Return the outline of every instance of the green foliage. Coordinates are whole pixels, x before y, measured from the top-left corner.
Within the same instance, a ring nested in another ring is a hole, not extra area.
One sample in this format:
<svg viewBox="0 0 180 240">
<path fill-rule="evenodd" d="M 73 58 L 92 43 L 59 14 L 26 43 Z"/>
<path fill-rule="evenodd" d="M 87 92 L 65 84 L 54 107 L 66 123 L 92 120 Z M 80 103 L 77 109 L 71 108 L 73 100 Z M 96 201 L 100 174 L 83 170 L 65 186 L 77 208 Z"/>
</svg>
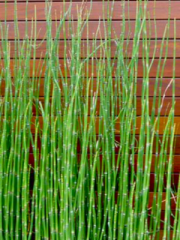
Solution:
<svg viewBox="0 0 180 240">
<path fill-rule="evenodd" d="M 109 9 L 109 16 L 107 21 L 100 21 L 90 47 L 89 39 L 83 49 L 82 37 L 83 31 L 89 30 L 88 16 L 84 19 L 79 8 L 79 17 L 75 26 L 75 21 L 69 21 L 68 29 L 66 19 L 71 13 L 71 5 L 61 18 L 60 22 L 57 21 L 56 36 L 52 37 L 51 5 L 47 3 L 46 14 L 47 18 L 46 51 L 45 58 L 39 59 L 39 66 L 36 65 L 37 27 L 36 19 L 32 23 L 32 36 L 28 36 L 28 24 L 26 30 L 26 36 L 22 42 L 19 38 L 18 22 L 16 16 L 15 23 L 15 57 L 12 70 L 10 55 L 10 45 L 8 41 L 8 28 L 1 26 L 2 46 L 0 58 L 3 65 L 0 72 L 0 85 L 6 91 L 1 91 L 0 116 L 0 239 L 51 239 L 73 240 L 132 239 L 158 239 L 160 231 L 162 207 L 162 195 L 165 191 L 165 208 L 164 239 L 169 239 L 172 230 L 174 239 L 179 239 L 180 220 L 179 211 L 179 203 L 180 187 L 175 189 L 171 187 L 174 138 L 175 131 L 174 120 L 175 96 L 175 50 L 172 80 L 169 84 L 173 85 L 172 97 L 172 107 L 167 116 L 167 122 L 162 137 L 159 132 L 161 107 L 165 96 L 162 90 L 162 80 L 168 52 L 168 43 L 169 21 L 163 37 L 159 57 L 154 92 L 152 111 L 149 111 L 149 78 L 151 69 L 157 49 L 157 38 L 153 55 L 150 59 L 151 34 L 148 30 L 149 21 L 146 15 L 146 1 L 144 5 L 139 2 L 137 12 L 131 57 L 127 53 L 130 37 L 125 40 L 128 31 L 125 17 L 123 13 L 121 34 L 111 40 L 112 26 L 112 20 L 111 16 L 113 9 Z M 142 57 L 143 73 L 141 105 L 141 121 L 140 128 L 137 127 L 137 94 L 139 47 L 142 38 Z M 153 198 L 152 206 L 149 206 L 150 183 L 153 151 L 156 151 L 155 167 L 154 171 Z M 59 64 L 59 47 L 62 43 L 58 37 L 63 35 L 64 41 L 64 66 Z M 175 216 L 171 213 L 171 197 L 177 195 L 177 200 Z M 40 100 L 41 83 L 43 78 L 44 102 Z M 101 29 L 104 29 L 105 38 L 97 41 Z M 111 51 L 111 44 L 116 44 L 116 52 L 113 58 Z M 30 154 L 34 161 L 33 167 L 29 162 Z M 174 217 L 174 226 L 171 225 L 170 217 Z M 81 58 L 84 50 L 87 57 Z M 165 58 L 161 57 L 165 48 Z M 66 37 L 71 34 L 71 41 Z M 67 52 L 68 45 L 72 51 Z M 165 184 L 164 176 L 168 176 Z M 156 33 L 156 21 L 154 27 Z"/>
</svg>

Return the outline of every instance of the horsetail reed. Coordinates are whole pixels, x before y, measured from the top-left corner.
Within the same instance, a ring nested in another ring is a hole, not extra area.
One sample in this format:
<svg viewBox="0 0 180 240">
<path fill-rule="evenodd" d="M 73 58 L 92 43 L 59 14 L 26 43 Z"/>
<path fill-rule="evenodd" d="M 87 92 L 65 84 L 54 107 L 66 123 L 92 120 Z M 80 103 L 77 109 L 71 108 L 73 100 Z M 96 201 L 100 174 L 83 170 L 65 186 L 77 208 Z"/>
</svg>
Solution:
<svg viewBox="0 0 180 240">
<path fill-rule="evenodd" d="M 46 35 L 42 41 L 37 41 L 38 33 L 36 15 L 29 26 L 26 18 L 25 35 L 23 39 L 20 35 L 17 14 L 15 13 L 14 30 L 15 34 L 14 53 L 8 40 L 8 22 L 1 23 L 0 76 L 1 94 L 0 107 L 0 239 L 53 239 L 71 240 L 136 239 L 172 239 L 179 239 L 180 223 L 179 206 L 180 184 L 176 190 L 172 186 L 172 173 L 176 128 L 174 122 L 175 100 L 176 36 L 176 23 L 174 23 L 174 52 L 172 78 L 164 93 L 162 89 L 163 76 L 168 54 L 169 31 L 170 27 L 169 20 L 165 30 L 158 57 L 152 108 L 150 108 L 149 88 L 152 67 L 155 61 L 157 49 L 157 39 L 156 20 L 153 21 L 155 34 L 155 45 L 152 57 L 150 55 L 151 39 L 150 22 L 148 18 L 146 1 L 137 3 L 135 26 L 134 33 L 127 23 L 129 14 L 125 13 L 126 2 L 122 1 L 123 14 L 120 34 L 115 33 L 112 25 L 113 2 L 104 14 L 108 20 L 99 19 L 96 30 L 90 40 L 89 12 L 82 8 L 78 9 L 78 17 L 76 22 L 71 15 L 72 2 L 68 9 L 64 6 L 60 20 L 52 21 L 51 16 L 51 3 L 46 1 Z M 166 121 L 162 132 L 161 113 L 167 91 L 172 85 L 172 106 L 167 112 Z M 138 115 L 137 95 L 139 79 L 140 63 L 142 72 L 141 107 Z M 46 43 L 46 48 L 40 59 L 36 59 L 38 47 Z M 63 61 L 59 59 L 60 47 L 64 43 Z M 172 198 L 176 203 L 175 213 L 172 212 L 171 203 Z M 112 56 L 112 47 L 113 43 L 117 48 Z M 164 220 L 162 219 L 163 205 L 165 205 Z M 133 47 L 129 52 L 130 41 Z M 154 172 L 154 180 L 151 173 L 152 168 Z M 25 10 L 27 17 L 28 2 Z"/>
</svg>

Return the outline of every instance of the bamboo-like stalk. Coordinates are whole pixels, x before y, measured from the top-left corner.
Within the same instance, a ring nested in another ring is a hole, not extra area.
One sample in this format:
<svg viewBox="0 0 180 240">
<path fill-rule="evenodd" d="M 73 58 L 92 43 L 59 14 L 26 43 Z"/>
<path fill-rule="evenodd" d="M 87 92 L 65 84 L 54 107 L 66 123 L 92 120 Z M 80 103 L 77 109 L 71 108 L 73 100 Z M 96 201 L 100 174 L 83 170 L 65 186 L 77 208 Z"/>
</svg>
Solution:
<svg viewBox="0 0 180 240">
<path fill-rule="evenodd" d="M 167 116 L 167 122 L 161 139 L 159 134 L 160 124 L 160 115 L 166 92 L 162 94 L 162 81 L 168 55 L 168 36 L 170 25 L 169 20 L 162 39 L 156 75 L 152 110 L 149 106 L 149 94 L 150 72 L 157 52 L 157 39 L 155 39 L 155 46 L 152 58 L 150 58 L 151 35 L 147 9 L 147 1 L 137 1 L 137 8 L 132 52 L 130 57 L 128 51 L 130 35 L 126 33 L 129 20 L 125 10 L 128 3 L 122 0 L 123 13 L 121 34 L 112 39 L 112 19 L 114 8 L 114 1 L 104 14 L 108 20 L 101 19 L 93 36 L 91 49 L 88 36 L 90 11 L 84 17 L 83 3 L 81 8 L 77 9 L 79 17 L 75 23 L 71 15 L 72 3 L 67 10 L 64 3 L 63 12 L 59 21 L 55 21 L 56 33 L 53 39 L 52 34 L 51 3 L 46 0 L 46 36 L 42 42 L 46 40 L 46 53 L 44 59 L 40 58 L 40 64 L 36 67 L 37 31 L 36 13 L 30 29 L 26 18 L 25 38 L 20 41 L 17 11 L 15 15 L 15 52 L 12 73 L 10 65 L 10 45 L 8 41 L 8 27 L 5 19 L 5 30 L 1 27 L 2 48 L 0 52 L 0 59 L 3 64 L 0 70 L 0 86 L 5 81 L 5 93 L 1 91 L 0 114 L 0 239 L 42 239 L 63 240 L 120 239 L 159 239 L 162 207 L 162 194 L 165 193 L 165 218 L 163 235 L 164 239 L 170 239 L 171 229 L 173 230 L 173 239 L 179 239 L 180 218 L 179 211 L 180 186 L 177 190 L 177 199 L 174 225 L 171 227 L 171 193 L 176 191 L 171 187 L 173 158 L 173 148 L 175 144 L 174 112 L 175 108 L 175 93 L 176 33 L 174 39 L 174 51 L 172 85 L 172 107 Z M 141 99 L 141 123 L 137 139 L 137 88 L 140 38 L 142 43 L 142 55 L 143 77 Z M 155 145 L 156 154 L 155 165 L 155 180 L 153 188 L 154 194 L 152 206 L 149 207 L 150 186 L 152 159 Z M 64 36 L 64 66 L 59 66 L 59 54 L 60 34 Z M 43 81 L 44 93 L 44 103 L 42 104 L 39 97 L 40 83 L 43 71 L 45 72 Z M 82 36 L 83 32 L 87 32 L 87 40 L 85 48 L 83 48 Z M 116 44 L 116 51 L 113 58 L 111 51 L 112 44 Z M 34 160 L 32 167 L 29 162 L 30 153 Z M 68 17 L 72 18 L 66 28 Z M 33 63 L 31 71 L 30 62 L 31 56 Z M 165 47 L 165 58 L 161 57 Z M 28 2 L 25 9 L 27 17 Z M 167 174 L 166 185 L 163 181 Z M 28 77 L 32 70 L 32 79 Z M 102 28 L 104 36 L 100 37 Z M 69 45 L 70 52 L 66 53 Z M 154 26 L 156 34 L 156 20 Z M 14 8 L 17 10 L 17 1 Z"/>
</svg>

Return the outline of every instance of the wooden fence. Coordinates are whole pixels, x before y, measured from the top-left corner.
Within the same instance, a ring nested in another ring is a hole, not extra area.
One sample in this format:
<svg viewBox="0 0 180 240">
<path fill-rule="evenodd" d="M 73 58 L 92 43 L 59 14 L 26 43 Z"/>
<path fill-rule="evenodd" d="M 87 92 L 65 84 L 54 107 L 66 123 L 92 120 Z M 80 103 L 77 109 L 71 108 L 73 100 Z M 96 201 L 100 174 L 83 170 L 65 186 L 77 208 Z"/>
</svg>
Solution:
<svg viewBox="0 0 180 240">
<path fill-rule="evenodd" d="M 162 88 L 162 92 L 164 92 L 170 81 L 172 76 L 174 37 L 173 21 L 176 19 L 177 30 L 176 69 L 176 98 L 175 121 L 177 125 L 180 123 L 180 47 L 180 1 L 149 1 L 147 7 L 149 14 L 150 21 L 152 42 L 150 52 L 150 57 L 152 57 L 155 40 L 155 33 L 153 25 L 154 19 L 156 19 L 157 27 L 157 47 L 156 58 L 158 58 L 161 42 L 167 21 L 169 15 L 170 16 L 169 48 L 166 66 L 165 68 Z M 89 18 L 89 28 L 88 32 L 89 44 L 91 47 L 93 35 L 97 29 L 99 19 L 107 19 L 107 14 L 103 15 L 103 7 L 106 14 L 107 5 L 113 5 L 114 9 L 112 17 L 112 38 L 116 34 L 120 34 L 122 25 L 122 2 L 120 1 L 111 2 L 93 1 L 92 4 L 92 9 Z M 46 27 L 45 4 L 44 0 L 36 0 L 38 1 L 29 0 L 27 11 L 27 20 L 30 27 L 31 21 L 34 17 L 35 8 L 37 15 L 37 24 L 38 36 L 37 34 L 38 43 L 46 36 Z M 6 18 L 9 29 L 9 36 L 11 56 L 11 67 L 13 67 L 13 59 L 15 50 L 14 45 L 14 40 L 15 36 L 14 29 L 14 15 L 15 5 L 13 0 L 7 0 L 7 2 L 0 0 L 0 20 L 3 26 L 5 18 L 5 8 L 7 8 L 7 13 Z M 175 154 L 173 166 L 173 183 L 177 186 L 180 169 L 180 128 L 176 128 L 176 139 Z M 136 1 L 127 1 L 124 9 L 129 9 L 129 13 L 125 16 L 130 19 L 127 22 L 127 29 L 130 25 L 131 28 L 129 48 L 129 54 L 132 49 L 132 41 L 136 15 Z M 23 39 L 25 35 L 25 28 L 26 24 L 25 20 L 26 6 L 26 1 L 22 0 L 17 0 L 17 13 L 19 24 L 20 39 Z M 166 120 L 166 114 L 171 105 L 172 97 L 171 87 L 167 90 L 161 114 L 160 134 L 162 134 Z M 141 116 L 141 91 L 143 71 L 142 66 L 142 60 L 140 59 L 139 61 L 137 95 L 137 114 Z M 71 16 L 75 21 L 77 18 L 77 7 L 79 8 L 83 5 L 83 14 L 85 15 L 87 10 L 91 7 L 91 3 L 87 1 L 82 3 L 80 0 L 72 2 L 72 12 Z M 149 90 L 150 100 L 150 109 L 151 111 L 153 91 L 155 81 L 158 59 L 155 58 L 150 74 L 150 86 Z M 59 1 L 52 1 L 52 20 L 60 20 L 60 14 L 63 9 L 63 2 Z M 37 50 L 37 55 L 36 66 L 38 66 L 39 58 L 44 56 L 46 48 L 46 42 L 43 42 Z M 63 35 L 62 33 L 61 42 L 59 46 L 59 62 L 63 67 L 64 46 Z M 154 178 L 154 159 L 151 170 L 151 185 L 153 184 Z M 56 22 L 54 21 L 52 25 L 52 36 L 54 36 L 56 29 Z M 100 24 L 101 34 L 102 38 L 104 35 L 104 27 L 102 21 Z M 115 44 L 111 43 L 112 53 L 113 57 L 116 49 Z M 84 29 L 83 42 L 86 43 L 87 37 L 87 33 Z M 40 98 L 43 103 L 43 92 L 40 86 Z M 140 40 L 140 58 L 142 57 L 142 43 Z M 172 209 L 175 210 L 175 204 L 173 199 L 172 202 Z M 71 3 L 67 1 L 65 4 L 67 9 Z M 33 156 L 31 153 L 30 161 L 33 165 Z M 67 38 L 71 39 L 71 34 L 67 32 Z M 152 193 L 150 196 L 150 207 L 152 200 Z M 41 81 L 41 85 L 43 85 L 43 72 Z M 169 5 L 171 8 L 171 13 L 169 14 Z M 164 212 L 162 212 L 162 220 L 164 217 Z M 140 125 L 140 119 L 136 124 Z M 163 204 L 163 211 L 165 208 L 165 204 Z M 163 58 L 165 55 L 165 50 L 163 53 Z M 1 33 L 0 35 L 0 41 L 2 38 Z M 67 24 L 70 19 L 67 18 Z M 31 29 L 29 26 L 29 35 Z M 81 57 L 84 57 L 83 52 Z M 119 137 L 117 134 L 117 141 Z"/>
</svg>

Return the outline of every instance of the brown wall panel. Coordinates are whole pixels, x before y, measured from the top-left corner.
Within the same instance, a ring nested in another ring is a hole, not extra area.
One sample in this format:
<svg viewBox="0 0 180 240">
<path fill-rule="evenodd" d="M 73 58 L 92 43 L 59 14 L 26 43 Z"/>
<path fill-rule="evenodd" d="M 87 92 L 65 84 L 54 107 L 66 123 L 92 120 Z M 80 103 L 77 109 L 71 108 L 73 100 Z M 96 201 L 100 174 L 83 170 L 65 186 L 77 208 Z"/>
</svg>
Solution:
<svg viewBox="0 0 180 240">
<path fill-rule="evenodd" d="M 180 171 L 180 155 L 174 155 L 173 161 L 173 165 L 172 172 L 175 173 L 179 173 Z M 151 172 L 153 173 L 155 170 L 155 154 L 153 154 L 152 159 Z M 33 167 L 34 165 L 34 156 L 32 152 L 31 152 L 29 156 L 30 163 Z M 137 172 L 137 153 L 135 156 L 135 169 Z M 81 154 L 78 154 L 78 159 L 82 158 L 81 157 Z M 117 153 L 115 156 L 116 160 L 118 156 L 118 155 Z M 167 157 L 169 160 L 169 155 Z M 102 158 L 101 154 L 100 157 L 101 158 Z"/>
<path fill-rule="evenodd" d="M 102 41 L 98 40 L 97 39 L 96 44 L 93 40 L 85 41 L 87 40 L 82 40 L 81 45 L 81 58 L 84 58 L 88 56 L 87 51 L 89 50 L 90 55 L 94 50 L 96 46 L 97 49 L 96 54 L 93 55 L 99 58 L 102 57 L 102 53 L 104 52 L 102 44 Z M 152 58 L 155 51 L 155 57 L 158 58 L 160 53 L 161 48 L 162 40 L 152 40 L 150 45 L 149 54 L 150 58 Z M 64 56 L 70 57 L 70 55 L 72 47 L 72 41 L 70 40 L 66 43 L 67 45 L 67 51 L 65 55 L 64 54 L 65 48 L 65 44 L 64 40 L 60 40 L 59 45 L 59 58 L 63 60 Z M 46 53 L 46 49 L 47 43 L 46 41 L 41 42 L 39 39 L 36 43 L 37 48 L 36 49 L 36 58 L 44 58 Z M 162 53 L 162 57 L 173 58 L 174 44 L 175 44 L 173 40 L 169 40 L 168 45 L 168 51 L 166 55 L 166 48 L 164 45 Z M 133 41 L 134 40 L 129 40 L 131 41 L 125 41 L 124 46 L 124 57 L 132 57 Z M 112 58 L 117 57 L 117 47 L 116 43 L 112 40 L 111 47 L 111 56 Z M 9 42 L 10 48 L 10 54 L 11 58 L 15 58 L 15 41 L 10 40 Z M 176 57 L 180 59 L 180 40 L 176 40 Z M 139 58 L 143 58 L 143 44 L 142 39 L 139 44 Z M 0 41 L 0 49 L 1 51 L 3 45 L 3 41 Z M 33 59 L 33 50 L 32 48 L 31 56 Z M 20 45 L 21 47 L 23 46 L 23 42 L 22 40 Z M 3 59 L 3 54 L 2 57 Z"/>
<path fill-rule="evenodd" d="M 180 156 L 180 135 L 175 135 L 175 142 L 174 149 L 174 153 L 176 156 Z M 152 154 L 156 154 L 156 136 L 155 139 L 152 152 L 154 153 Z M 135 137 L 136 139 L 136 143 L 135 147 L 138 147 L 139 137 L 138 133 Z M 115 141 L 120 142 L 120 135 L 116 134 L 115 137 Z M 82 151 L 80 150 L 82 150 L 80 145 L 78 142 L 77 146 L 78 150 L 77 153 L 81 153 Z M 115 146 L 115 154 L 118 154 L 119 148 L 119 146 Z M 39 140 L 38 138 L 38 147 L 41 148 L 40 138 Z M 30 153 L 32 153 L 33 152 L 32 145 L 30 148 Z M 162 135 L 160 135 L 159 139 L 162 143 Z M 167 154 L 169 154 L 169 148 L 167 151 Z M 34 116 L 33 119 L 34 121 Z M 97 136 L 98 138 L 98 135 Z"/>
<path fill-rule="evenodd" d="M 161 99 L 161 108 L 160 115 L 163 116 L 167 116 L 169 113 L 172 106 L 172 98 L 167 97 L 162 101 Z M 140 97 L 137 97 L 137 114 L 139 117 L 142 113 L 142 102 Z M 175 106 L 175 116 L 180 116 L 180 99 L 179 97 L 174 101 L 176 101 Z M 96 114 L 98 116 L 100 112 L 100 98 L 98 97 L 97 99 Z M 152 112 L 153 99 L 151 96 L 149 99 L 149 114 L 153 113 Z M 158 100 L 156 100 L 155 114 L 157 117 L 158 111 Z M 89 108 L 88 112 L 89 116 L 91 112 L 90 107 L 91 109 L 91 98 L 89 98 Z M 44 105 L 44 97 L 40 97 L 39 100 L 42 104 L 43 107 Z M 120 107 L 118 103 L 119 100 L 117 98 L 117 106 L 116 111 L 120 112 Z M 62 106 L 64 106 L 64 98 L 61 98 L 60 101 L 62 101 Z M 34 116 L 36 114 L 36 110 L 34 106 L 33 111 Z M 82 99 L 83 103 L 85 101 L 84 96 Z M 50 100 L 51 102 L 51 99 Z"/>
<path fill-rule="evenodd" d="M 167 59 L 165 66 L 164 72 L 163 73 L 163 77 L 172 77 L 173 75 L 173 59 Z M 45 74 L 45 65 L 43 68 L 43 61 L 41 60 L 35 60 L 35 73 L 36 75 L 40 73 L 41 70 L 42 75 L 41 73 L 42 78 Z M 150 70 L 149 77 L 156 77 L 157 73 L 157 69 L 159 60 L 155 59 Z M 97 75 L 97 70 L 96 72 L 97 66 L 97 61 L 94 61 L 94 63 L 92 66 L 91 61 L 88 65 L 89 69 L 89 77 L 92 77 L 92 69 L 94 69 L 94 77 L 98 76 Z M 143 70 L 143 64 L 142 60 L 139 60 L 138 71 L 138 77 L 144 77 Z M 180 68 L 178 67 L 180 64 L 180 59 L 177 59 L 176 62 L 176 69 L 175 73 L 176 77 L 180 77 Z M 65 72 L 65 64 L 63 60 L 59 60 L 59 65 L 61 69 L 63 76 Z M 30 69 L 29 76 L 31 77 L 33 74 L 33 64 L 34 60 L 30 60 L 28 65 Z M 13 77 L 14 75 L 14 70 L 13 72 L 14 66 L 14 60 L 10 60 L 10 70 Z M 3 68 L 4 70 L 4 64 L 3 60 L 0 60 L 0 71 L 1 73 Z M 116 63 L 112 74 L 115 76 L 116 67 Z M 70 67 L 68 64 L 68 71 L 67 76 L 70 76 L 70 70 L 69 72 Z M 160 71 L 160 77 L 161 75 L 161 69 Z M 163 62 L 162 64 L 161 62 L 161 68 L 162 66 Z M 83 65 L 86 67 L 86 64 Z M 23 68 L 23 63 L 22 66 Z"/>
<path fill-rule="evenodd" d="M 171 97 L 172 95 L 172 83 L 170 86 L 171 79 L 169 78 L 163 78 L 162 81 L 162 89 L 161 96 L 165 95 L 167 97 Z M 156 82 L 155 78 L 150 78 L 149 81 L 149 96 L 152 97 L 154 96 L 154 90 L 155 82 Z M 137 81 L 137 97 L 140 97 L 142 92 L 142 84 L 143 80 L 142 78 L 138 78 Z M 176 97 L 180 97 L 180 79 L 176 77 L 175 82 L 175 89 L 176 87 L 175 93 Z M 40 97 L 44 96 L 44 87 L 43 89 L 44 83 L 44 78 L 41 78 L 40 81 Z M 5 82 L 6 81 L 2 80 L 1 89 L 1 96 L 4 96 L 5 90 Z M 96 91 L 97 87 L 97 82 L 96 78 L 94 78 L 93 83 L 93 93 Z M 62 81 L 63 80 L 59 79 L 60 86 L 62 89 Z M 82 91 L 82 96 L 86 95 L 85 94 L 85 91 Z M 113 80 L 113 84 L 115 85 L 115 80 Z M 32 81 L 31 77 L 30 79 L 29 77 L 29 81 Z M 162 80 L 158 79 L 159 83 Z M 13 77 L 12 79 L 12 83 L 14 81 Z M 13 89 L 13 95 L 14 93 L 14 87 Z M 70 79 L 67 80 L 70 82 Z M 89 94 L 90 96 L 90 91 Z M 63 92 L 62 93 L 63 95 Z M 99 97 L 99 94 L 98 95 Z"/>
<path fill-rule="evenodd" d="M 86 25 L 83 30 L 81 35 L 82 39 L 92 39 L 96 36 L 97 39 L 104 39 L 108 34 L 104 32 L 108 30 L 108 23 L 101 21 L 89 21 L 87 29 Z M 148 31 L 147 36 L 153 38 L 162 38 L 166 27 L 168 22 L 167 20 L 161 20 L 157 21 L 156 28 L 155 32 L 154 22 L 152 19 L 148 25 Z M 28 35 L 30 38 L 34 38 L 34 35 L 31 30 L 32 26 L 32 22 L 27 22 L 27 24 L 24 22 L 18 22 L 19 36 L 20 39 L 24 39 L 26 30 L 26 24 L 28 29 Z M 46 22 L 42 21 L 37 21 L 37 39 L 46 39 Z M 112 24 L 111 37 L 114 38 L 119 37 L 122 32 L 122 22 L 118 21 L 113 21 Z M 14 22 L 7 22 L 6 25 L 2 23 L 2 29 L 8 29 L 8 39 L 13 39 L 17 38 L 15 32 L 15 26 Z M 126 25 L 125 38 L 133 39 L 134 35 L 135 21 L 133 20 L 131 21 L 126 21 Z M 76 32 L 77 26 L 77 22 L 66 21 L 65 25 L 66 33 L 66 38 L 71 40 L 72 36 L 72 32 L 68 31 L 70 25 L 72 25 L 74 30 L 73 29 L 73 34 L 77 33 Z M 174 22 L 175 21 L 171 20 L 169 29 L 169 38 L 174 38 Z M 52 21 L 52 38 L 56 37 L 57 27 L 58 23 Z M 176 37 L 180 39 L 180 20 L 176 20 Z M 62 28 L 58 37 L 60 39 L 64 39 L 63 28 Z M 3 39 L 2 32 L 0 35 L 0 39 Z"/>
<path fill-rule="evenodd" d="M 168 117 L 163 116 L 163 117 L 160 118 L 160 125 L 158 133 L 162 135 L 164 133 L 165 125 L 166 127 Z M 175 133 L 176 135 L 180 135 L 180 117 L 175 117 L 174 120 L 175 126 L 176 124 Z M 136 134 L 139 134 L 140 130 L 141 122 L 141 118 L 140 116 L 138 117 L 137 115 L 136 124 L 137 128 L 136 129 Z M 115 124 L 115 134 L 120 134 L 120 122 L 117 120 Z M 97 116 L 95 120 L 96 128 L 96 132 L 98 135 L 99 129 L 99 119 Z M 43 117 L 39 116 L 39 122 L 41 129 L 43 125 Z M 32 125 L 31 129 L 34 134 L 35 132 L 35 125 L 33 124 Z M 36 117 L 32 117 L 32 123 L 34 123 L 35 123 L 35 121 Z M 88 121 L 89 123 L 90 119 L 88 116 Z"/>
<path fill-rule="evenodd" d="M 176 135 L 175 138 L 174 154 L 176 155 L 180 155 L 180 135 Z M 153 144 L 154 144 L 153 147 L 153 151 L 152 149 L 153 154 L 156 154 L 156 140 L 157 140 L 155 136 L 155 140 Z M 117 142 L 120 142 L 120 136 L 118 135 L 116 135 L 115 138 Z M 137 143 L 136 147 L 138 147 L 139 137 L 139 136 L 137 133 L 136 138 Z M 116 149 L 115 150 L 117 154 L 119 150 L 119 149 L 118 145 Z M 160 142 L 162 142 L 162 136 L 159 137 Z M 167 152 L 169 155 L 169 148 Z"/>
</svg>

